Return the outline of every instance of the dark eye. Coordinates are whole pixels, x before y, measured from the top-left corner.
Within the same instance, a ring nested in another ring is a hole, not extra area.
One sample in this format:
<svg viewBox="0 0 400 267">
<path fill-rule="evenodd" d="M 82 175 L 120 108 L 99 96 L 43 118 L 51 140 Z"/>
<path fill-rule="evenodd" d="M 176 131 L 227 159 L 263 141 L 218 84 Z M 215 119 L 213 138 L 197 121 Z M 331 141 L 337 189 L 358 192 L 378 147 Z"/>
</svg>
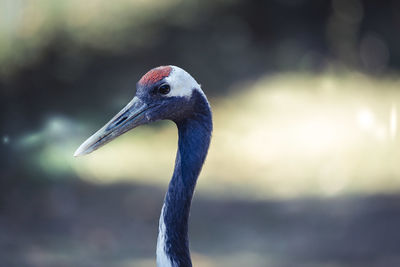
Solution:
<svg viewBox="0 0 400 267">
<path fill-rule="evenodd" d="M 165 95 L 169 93 L 170 91 L 170 86 L 168 84 L 164 84 L 160 86 L 158 90 L 159 93 Z"/>
</svg>

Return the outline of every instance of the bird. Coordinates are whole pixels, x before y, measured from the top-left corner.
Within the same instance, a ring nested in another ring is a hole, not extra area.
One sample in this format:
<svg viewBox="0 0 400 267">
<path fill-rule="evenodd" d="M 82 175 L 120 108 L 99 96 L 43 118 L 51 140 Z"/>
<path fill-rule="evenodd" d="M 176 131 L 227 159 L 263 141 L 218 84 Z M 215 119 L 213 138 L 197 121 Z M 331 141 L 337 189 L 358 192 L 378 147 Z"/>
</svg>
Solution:
<svg viewBox="0 0 400 267">
<path fill-rule="evenodd" d="M 171 120 L 176 124 L 178 131 L 178 146 L 173 174 L 169 184 L 164 200 L 159 221 L 159 231 L 157 240 L 156 259 L 157 267 L 188 267 L 192 266 L 189 248 L 188 227 L 190 208 L 197 180 L 207 155 L 213 129 L 212 112 L 209 102 L 200 85 L 188 72 L 174 65 L 167 65 L 154 68 L 147 72 L 136 84 L 136 94 L 128 104 L 106 124 L 79 146 L 73 156 L 79 156 L 87 154 L 99 148 L 124 133 L 138 126 L 160 120 Z"/>
</svg>

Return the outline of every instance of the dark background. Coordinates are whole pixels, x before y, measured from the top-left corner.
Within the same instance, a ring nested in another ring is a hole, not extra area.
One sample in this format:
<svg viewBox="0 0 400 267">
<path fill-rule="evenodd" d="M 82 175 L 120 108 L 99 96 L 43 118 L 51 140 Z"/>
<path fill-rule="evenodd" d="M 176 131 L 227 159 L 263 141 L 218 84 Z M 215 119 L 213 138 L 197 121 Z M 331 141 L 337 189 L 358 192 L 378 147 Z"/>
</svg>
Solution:
<svg viewBox="0 0 400 267">
<path fill-rule="evenodd" d="M 246 89 L 234 85 L 249 83 L 277 75 L 304 75 L 306 80 L 315 75 L 332 75 L 339 80 L 349 73 L 357 73 L 378 82 L 373 91 L 376 95 L 388 95 L 385 85 L 391 88 L 389 99 L 398 97 L 396 84 L 386 85 L 391 81 L 397 81 L 400 64 L 400 1 L 328 1 L 306 0 L 244 1 L 167 1 L 162 3 L 125 1 L 67 1 L 63 4 L 48 0 L 36 1 L 22 1 L 0 0 L 0 136 L 1 140 L 0 199 L 0 266 L 153 266 L 159 213 L 171 166 L 163 172 L 163 182 L 136 180 L 116 180 L 98 183 L 67 164 L 61 159 L 54 171 L 46 160 L 35 161 L 42 153 L 61 143 L 65 154 L 72 155 L 75 148 L 95 130 L 101 126 L 133 96 L 136 82 L 151 67 L 168 64 L 180 66 L 196 77 L 218 112 L 218 103 L 239 94 L 245 94 Z M 399 184 L 395 182 L 378 188 L 343 191 L 334 195 L 299 193 L 289 197 L 259 193 L 257 198 L 240 191 L 240 186 L 221 196 L 219 191 L 197 192 L 193 206 L 191 220 L 191 244 L 195 266 L 399 266 L 400 236 L 397 228 L 400 223 Z M 45 134 L 54 117 L 61 118 L 62 127 Z M 171 126 L 156 123 L 154 131 Z M 397 141 L 390 146 L 391 152 L 399 149 Z M 399 180 L 394 170 L 392 179 Z M 399 158 L 392 158 L 386 160 L 394 162 Z M 148 147 L 156 153 L 157 147 Z M 398 170 L 394 163 L 389 167 Z M 293 82 L 293 91 L 298 90 Z"/>
</svg>

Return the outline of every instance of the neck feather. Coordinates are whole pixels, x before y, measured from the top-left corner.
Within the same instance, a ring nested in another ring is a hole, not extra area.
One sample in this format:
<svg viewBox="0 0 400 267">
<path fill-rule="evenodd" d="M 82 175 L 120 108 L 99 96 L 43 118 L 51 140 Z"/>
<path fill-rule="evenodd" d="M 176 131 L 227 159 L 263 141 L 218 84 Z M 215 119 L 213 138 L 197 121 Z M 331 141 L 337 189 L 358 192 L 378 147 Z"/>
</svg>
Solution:
<svg viewBox="0 0 400 267">
<path fill-rule="evenodd" d="M 212 126 L 211 112 L 207 100 L 201 97 L 205 101 L 195 105 L 199 110 L 190 118 L 176 122 L 179 135 L 178 148 L 174 172 L 165 199 L 160 219 L 160 229 L 157 247 L 157 267 L 172 266 L 183 267 L 192 266 L 189 249 L 188 232 L 188 222 L 191 202 L 197 179 L 207 154 L 211 136 Z"/>
</svg>

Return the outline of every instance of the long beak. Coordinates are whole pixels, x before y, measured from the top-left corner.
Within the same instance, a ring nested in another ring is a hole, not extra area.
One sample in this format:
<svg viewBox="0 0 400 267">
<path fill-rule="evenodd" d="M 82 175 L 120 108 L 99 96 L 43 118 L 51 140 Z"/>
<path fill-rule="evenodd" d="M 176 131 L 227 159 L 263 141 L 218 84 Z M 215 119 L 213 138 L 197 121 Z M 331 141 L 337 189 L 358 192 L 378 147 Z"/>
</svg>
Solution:
<svg viewBox="0 0 400 267">
<path fill-rule="evenodd" d="M 74 155 L 75 157 L 83 155 L 88 154 L 104 145 L 117 137 L 130 130 L 138 126 L 147 122 L 148 120 L 145 115 L 145 111 L 149 109 L 149 107 L 147 104 L 137 97 L 134 97 L 131 102 L 116 115 L 105 125 L 94 134 L 90 137 L 75 151 Z"/>
</svg>

